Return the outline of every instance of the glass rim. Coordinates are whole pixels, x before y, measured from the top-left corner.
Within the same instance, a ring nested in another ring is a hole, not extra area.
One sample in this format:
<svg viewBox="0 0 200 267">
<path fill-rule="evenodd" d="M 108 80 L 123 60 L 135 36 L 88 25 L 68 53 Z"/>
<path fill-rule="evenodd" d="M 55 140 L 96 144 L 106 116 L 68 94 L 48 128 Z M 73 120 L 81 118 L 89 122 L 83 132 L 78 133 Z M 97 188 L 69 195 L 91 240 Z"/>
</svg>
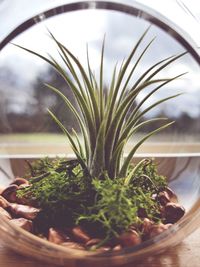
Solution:
<svg viewBox="0 0 200 267">
<path fill-rule="evenodd" d="M 198 205 L 196 205 L 196 209 L 192 212 L 189 211 L 178 223 L 174 224 L 166 230 L 152 238 L 132 247 L 128 248 L 124 248 L 119 251 L 107 251 L 103 252 L 97 251 L 97 252 L 81 250 L 72 248 L 65 247 L 61 245 L 52 243 L 33 234 L 28 232 L 17 226 L 11 223 L 8 219 L 4 217 L 0 213 L 0 218 L 1 224 L 0 229 L 4 231 L 4 224 L 10 227 L 11 232 L 9 231 L 8 237 L 14 230 L 13 234 L 18 237 L 18 244 L 22 243 L 26 245 L 31 245 L 35 247 L 40 247 L 46 250 L 63 253 L 62 255 L 65 259 L 69 259 L 69 254 L 71 259 L 88 259 L 95 260 L 99 261 L 106 260 L 110 257 L 113 259 L 120 257 L 128 256 L 137 258 L 143 255 L 149 254 L 149 252 L 153 252 L 158 252 L 163 249 L 166 249 L 172 245 L 175 245 L 180 242 L 183 238 L 182 236 L 186 233 L 184 232 L 187 231 L 187 235 L 197 229 L 197 221 L 199 221 L 200 213 L 198 209 Z M 13 245 L 11 248 L 18 251 L 18 248 L 13 248 Z M 171 240 L 174 242 L 171 245 Z M 5 232 L 7 235 L 7 229 Z"/>
<path fill-rule="evenodd" d="M 91 1 L 86 1 L 84 0 L 79 2 L 75 1 L 52 8 L 32 17 L 21 24 L 8 34 L 0 43 L 0 51 L 14 38 L 31 27 L 51 17 L 68 12 L 91 9 L 117 11 L 130 15 L 141 18 L 159 27 L 180 43 L 188 52 L 200 66 L 200 57 L 192 40 L 189 40 L 189 36 L 183 35 L 178 27 L 170 21 L 166 21 L 166 19 L 157 12 L 138 3 L 133 1 L 125 1 L 122 3 L 118 1 L 109 1 L 111 0 L 103 1 L 99 0 Z M 197 209 L 194 213 L 186 215 L 182 220 L 176 224 L 171 226 L 170 228 L 157 236 L 145 241 L 140 244 L 133 247 L 124 249 L 118 252 L 109 251 L 100 254 L 98 253 L 77 250 L 63 247 L 63 246 L 54 244 L 48 241 L 34 235 L 12 224 L 0 214 L 0 220 L 6 225 L 7 225 L 23 238 L 18 239 L 27 243 L 34 242 L 39 245 L 42 245 L 49 249 L 49 251 L 53 250 L 63 252 L 63 254 L 68 251 L 72 258 L 79 258 L 87 257 L 96 258 L 100 260 L 106 259 L 111 256 L 113 257 L 126 256 L 128 255 L 137 257 L 144 253 L 145 255 L 149 250 L 156 251 L 158 244 L 163 242 L 162 246 L 164 246 L 166 241 L 172 237 L 175 241 L 175 233 L 183 233 L 188 224 L 192 224 L 192 228 L 200 217 L 200 213 Z M 66 259 L 69 255 L 69 254 L 65 254 Z M 192 230 L 187 231 L 191 232 Z"/>
<path fill-rule="evenodd" d="M 123 1 L 115 0 L 116 1 L 109 0 L 105 1 L 99 0 L 83 0 L 79 1 L 75 0 L 68 3 L 56 6 L 36 15 L 25 21 L 18 26 L 7 35 L 0 43 L 0 51 L 12 40 L 20 34 L 36 24 L 54 16 L 65 13 L 83 10 L 87 10 L 91 9 L 96 10 L 105 10 L 116 11 L 137 17 L 141 18 L 159 27 L 182 45 L 200 66 L 200 56 L 194 42 L 186 32 L 183 32 L 183 29 L 181 29 L 174 23 L 162 15 L 158 12 L 136 1 L 132 0 L 127 0 Z"/>
</svg>

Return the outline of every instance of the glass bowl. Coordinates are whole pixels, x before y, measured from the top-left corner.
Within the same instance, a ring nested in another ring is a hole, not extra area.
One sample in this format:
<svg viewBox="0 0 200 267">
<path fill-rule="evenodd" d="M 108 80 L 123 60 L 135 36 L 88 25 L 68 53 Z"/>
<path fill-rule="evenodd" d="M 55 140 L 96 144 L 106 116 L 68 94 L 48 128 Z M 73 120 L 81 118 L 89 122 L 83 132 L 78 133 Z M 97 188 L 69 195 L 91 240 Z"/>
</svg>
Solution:
<svg viewBox="0 0 200 267">
<path fill-rule="evenodd" d="M 163 158 L 155 158 L 159 163 L 162 159 L 162 167 L 160 171 L 166 175 L 178 173 L 178 177 L 169 182 L 169 186 L 174 189 L 178 196 L 180 203 L 184 205 L 187 210 L 186 215 L 177 223 L 164 232 L 151 239 L 133 247 L 124 249 L 119 252 L 113 252 L 109 251 L 105 252 L 92 252 L 66 248 L 52 243 L 36 236 L 10 223 L 7 219 L 0 215 L 0 219 L 1 241 L 8 247 L 20 254 L 22 254 L 48 263 L 65 266 L 100 266 L 116 266 L 131 263 L 163 252 L 169 248 L 176 245 L 196 229 L 198 228 L 200 218 L 199 207 L 199 180 L 198 175 L 193 172 L 194 168 L 199 167 L 199 158 L 187 157 L 165 157 L 163 166 Z M 24 166 L 23 162 L 24 159 L 11 159 L 11 165 L 14 170 L 20 166 Z M 188 177 L 190 174 L 190 180 L 186 179 L 184 173 L 185 171 L 183 167 L 187 165 Z"/>
<path fill-rule="evenodd" d="M 169 185 L 177 194 L 180 202 L 186 209 L 186 215 L 177 223 L 161 234 L 139 245 L 116 252 L 91 252 L 72 249 L 53 244 L 29 233 L 13 225 L 0 214 L 0 236 L 5 245 L 17 252 L 46 262 L 69 266 L 116 266 L 132 262 L 161 252 L 177 244 L 197 228 L 200 220 L 199 205 L 200 180 L 199 173 L 200 167 L 199 120 L 200 116 L 199 95 L 199 68 L 200 60 L 196 42 L 179 25 L 155 10 L 138 2 L 132 1 L 64 1 L 36 1 L 32 7 L 21 9 L 15 19 L 9 21 L 9 16 L 4 16 L 4 22 L 7 26 L 4 33 L 0 33 L 0 67 L 2 71 L 0 75 L 0 82 L 5 86 L 0 88 L 0 119 L 2 127 L 1 131 L 0 154 L 1 185 L 6 185 L 16 176 L 24 176 L 24 159 L 30 160 L 45 156 L 54 157 L 58 155 L 70 157 L 71 150 L 64 146 L 65 140 L 52 126 L 44 111 L 46 106 L 51 107 L 58 100 L 49 95 L 41 95 L 39 89 L 42 82 L 57 78 L 47 67 L 44 63 L 20 50 L 8 43 L 16 43 L 40 52 L 53 51 L 53 46 L 48 43 L 47 28 L 56 33 L 61 41 L 67 42 L 68 47 L 82 59 L 86 42 L 91 48 L 93 65 L 98 68 L 97 51 L 105 33 L 108 50 L 106 55 L 107 73 L 116 60 L 121 61 L 127 54 L 135 40 L 148 25 L 152 24 L 149 34 L 149 39 L 156 35 L 158 40 L 151 55 L 147 55 L 143 63 L 143 67 L 150 62 L 187 50 L 188 54 L 176 65 L 168 69 L 167 74 L 177 75 L 178 73 L 188 71 L 188 77 L 174 83 L 173 88 L 169 86 L 156 97 L 167 96 L 170 90 L 176 93 L 184 91 L 184 95 L 150 114 L 150 117 L 164 113 L 177 122 L 173 128 L 165 134 L 161 133 L 143 146 L 137 153 L 134 160 L 138 160 L 144 157 L 154 157 L 158 164 L 160 173 L 168 178 Z M 19 8 L 16 0 L 12 10 L 7 2 L 2 0 L 0 7 L 0 12 L 11 15 L 13 10 Z M 73 126 L 73 118 L 67 122 Z M 105 74 L 106 82 L 111 77 Z M 140 133 L 135 138 L 137 139 L 145 133 Z M 127 147 L 127 152 L 130 148 L 131 143 Z"/>
</svg>

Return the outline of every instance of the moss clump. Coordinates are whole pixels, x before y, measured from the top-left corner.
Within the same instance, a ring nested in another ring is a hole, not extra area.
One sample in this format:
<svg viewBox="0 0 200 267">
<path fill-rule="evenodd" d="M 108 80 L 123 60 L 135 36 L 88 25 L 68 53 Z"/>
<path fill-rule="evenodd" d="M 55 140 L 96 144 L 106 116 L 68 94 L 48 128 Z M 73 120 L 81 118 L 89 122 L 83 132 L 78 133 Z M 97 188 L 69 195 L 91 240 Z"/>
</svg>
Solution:
<svg viewBox="0 0 200 267">
<path fill-rule="evenodd" d="M 100 178 L 93 178 L 88 175 L 80 165 L 77 160 L 66 161 L 58 158 L 53 160 L 46 158 L 34 163 L 31 168 L 31 172 L 38 175 L 30 179 L 31 185 L 18 190 L 18 198 L 22 198 L 28 202 L 41 208 L 41 212 L 37 219 L 39 229 L 44 229 L 53 226 L 66 226 L 71 227 L 77 224 L 83 224 L 90 232 L 94 231 L 101 236 L 110 239 L 119 235 L 122 231 L 126 230 L 133 224 L 140 224 L 140 217 L 146 217 L 158 222 L 160 215 L 159 205 L 153 197 L 154 194 L 166 186 L 166 181 L 165 177 L 158 175 L 156 165 L 150 160 L 144 161 L 135 172 L 127 185 L 125 178 L 114 179 L 110 179 L 106 173 L 102 174 Z M 130 173 L 134 168 L 136 166 L 131 166 Z"/>
</svg>

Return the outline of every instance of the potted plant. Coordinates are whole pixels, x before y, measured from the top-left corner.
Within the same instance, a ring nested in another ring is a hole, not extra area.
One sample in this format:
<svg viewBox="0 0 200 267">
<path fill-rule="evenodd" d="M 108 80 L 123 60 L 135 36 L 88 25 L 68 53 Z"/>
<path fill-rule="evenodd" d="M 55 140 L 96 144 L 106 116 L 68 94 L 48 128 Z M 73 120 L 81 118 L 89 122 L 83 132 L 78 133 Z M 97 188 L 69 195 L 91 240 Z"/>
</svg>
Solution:
<svg viewBox="0 0 200 267">
<path fill-rule="evenodd" d="M 88 51 L 87 54 L 87 70 L 83 67 L 78 59 L 61 43 L 50 33 L 51 37 L 58 47 L 59 53 L 64 65 L 59 64 L 52 56 L 48 58 L 26 48 L 22 48 L 48 62 L 65 80 L 70 87 L 76 100 L 78 108 L 72 105 L 65 95 L 52 85 L 45 85 L 62 99 L 74 115 L 79 125 L 83 143 L 75 130 L 70 133 L 52 111 L 48 110 L 49 114 L 65 134 L 70 143 L 75 155 L 74 159 L 57 158 L 53 159 L 43 158 L 29 164 L 29 172 L 27 178 L 16 178 L 11 185 L 2 191 L 0 199 L 1 212 L 13 223 L 32 233 L 61 246 L 82 250 L 105 252 L 106 251 L 120 251 L 125 248 L 135 246 L 163 232 L 180 219 L 185 213 L 184 208 L 179 204 L 175 193 L 168 187 L 166 178 L 158 173 L 156 164 L 153 159 L 145 158 L 138 162 L 133 163 L 134 154 L 137 150 L 148 138 L 174 124 L 166 118 L 156 118 L 143 120 L 143 116 L 155 107 L 178 96 L 174 95 L 161 99 L 140 111 L 140 107 L 156 92 L 167 84 L 172 82 L 184 74 L 169 78 L 157 78 L 156 75 L 183 56 L 185 53 L 163 59 L 150 67 L 132 84 L 130 82 L 136 68 L 151 45 L 154 39 L 148 43 L 132 66 L 129 66 L 148 32 L 148 28 L 136 43 L 128 57 L 119 68 L 115 65 L 108 92 L 104 87 L 104 55 L 105 39 L 103 39 L 98 81 L 91 69 Z M 133 147 L 127 156 L 123 156 L 124 147 L 130 138 L 140 129 L 156 122 L 162 124 L 148 133 L 137 143 Z M 136 103 L 136 96 L 150 86 L 154 87 L 141 101 Z"/>
</svg>

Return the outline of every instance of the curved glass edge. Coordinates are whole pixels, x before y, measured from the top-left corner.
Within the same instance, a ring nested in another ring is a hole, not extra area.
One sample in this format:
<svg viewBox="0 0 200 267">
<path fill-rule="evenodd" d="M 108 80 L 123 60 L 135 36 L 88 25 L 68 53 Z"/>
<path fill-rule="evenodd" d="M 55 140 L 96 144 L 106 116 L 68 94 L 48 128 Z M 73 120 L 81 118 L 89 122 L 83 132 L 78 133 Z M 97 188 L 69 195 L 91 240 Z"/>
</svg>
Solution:
<svg viewBox="0 0 200 267">
<path fill-rule="evenodd" d="M 87 252 L 77 251 L 61 247 L 44 240 L 36 240 L 34 236 L 12 225 L 0 214 L 0 226 L 1 232 L 0 234 L 10 248 L 27 255 L 33 256 L 39 259 L 43 259 L 44 253 L 50 253 L 54 251 L 56 256 L 49 257 L 49 261 L 53 260 L 57 261 L 58 253 L 63 261 L 69 263 L 70 259 L 76 260 L 74 258 L 87 259 L 89 262 L 89 258 L 95 258 L 95 262 L 97 260 L 101 261 L 112 255 L 113 264 L 118 264 L 119 257 L 122 257 L 120 264 L 129 262 L 134 257 L 140 257 L 144 255 L 150 255 L 154 252 L 160 251 L 178 243 L 189 234 L 198 228 L 198 223 L 200 220 L 200 212 L 197 210 L 192 210 L 185 218 L 164 233 L 157 236 L 157 237 L 145 242 L 140 245 L 130 249 L 124 250 L 120 252 L 102 254 L 98 256 Z M 163 18 L 159 18 L 153 10 L 155 17 L 144 11 L 133 9 L 136 11 L 135 15 L 139 16 L 159 26 L 168 26 Z M 28 24 L 29 27 L 41 21 L 47 17 L 41 17 L 41 14 L 30 19 L 28 23 L 33 23 L 32 25 Z M 190 42 L 187 41 L 184 36 L 185 43 L 192 49 L 196 61 L 200 62 L 199 58 L 194 45 L 191 46 Z M 78 4 L 88 3 L 82 8 L 99 8 L 96 6 L 91 6 L 91 1 L 82 1 Z M 168 27 L 169 34 L 176 38 L 179 30 L 170 32 Z M 103 3 L 107 5 L 112 1 L 92 1 L 93 3 Z M 14 246 L 17 235 L 19 242 L 19 246 Z M 28 244 L 32 247 L 28 250 L 27 244 Z M 41 250 L 37 249 L 40 243 Z M 129 3 L 134 1 L 123 1 Z M 24 248 L 24 251 L 20 246 L 21 244 Z M 26 26 L 23 22 L 19 27 L 22 25 Z M 161 25 L 157 24 L 158 22 L 163 24 Z M 199 202 L 197 202 L 197 206 L 199 207 Z M 71 256 L 69 259 L 69 253 Z"/>
<path fill-rule="evenodd" d="M 1 41 L 0 46 L 0 50 L 14 38 L 21 33 L 35 24 L 53 16 L 67 12 L 71 12 L 76 10 L 91 9 L 100 9 L 117 11 L 121 12 L 138 17 L 142 18 L 147 21 L 157 26 L 162 29 L 179 42 L 193 57 L 200 65 L 200 60 L 199 53 L 197 48 L 197 44 L 191 39 L 189 35 L 168 19 L 156 11 L 138 2 L 131 0 L 119 1 L 120 0 L 113 1 L 109 0 L 105 1 L 100 0 L 92 1 L 83 1 L 69 1 L 65 4 L 54 7 L 40 13 L 30 18 L 21 24 L 13 30 Z"/>
<path fill-rule="evenodd" d="M 198 200 L 194 209 L 187 214 L 184 218 L 164 232 L 153 238 L 140 244 L 140 245 L 117 252 L 110 252 L 98 253 L 67 248 L 51 243 L 36 236 L 12 224 L 4 217 L 0 214 L 0 235 L 2 240 L 8 247 L 17 252 L 43 261 L 59 264 L 73 264 L 79 261 L 84 262 L 90 266 L 95 263 L 103 264 L 104 263 L 109 266 L 115 266 L 130 263 L 134 259 L 139 259 L 163 252 L 168 248 L 176 245 L 195 230 L 198 228 L 200 217 L 200 213 L 198 209 L 199 205 L 199 200 Z M 18 240 L 18 243 L 16 247 L 16 240 Z"/>
</svg>

